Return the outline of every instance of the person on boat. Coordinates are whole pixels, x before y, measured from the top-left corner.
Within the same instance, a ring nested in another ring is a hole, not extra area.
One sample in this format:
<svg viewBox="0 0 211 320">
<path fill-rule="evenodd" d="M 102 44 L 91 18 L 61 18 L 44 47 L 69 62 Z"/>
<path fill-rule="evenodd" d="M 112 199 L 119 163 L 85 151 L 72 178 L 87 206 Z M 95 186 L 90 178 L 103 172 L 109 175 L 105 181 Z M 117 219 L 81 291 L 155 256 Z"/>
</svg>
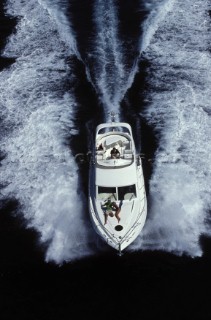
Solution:
<svg viewBox="0 0 211 320">
<path fill-rule="evenodd" d="M 110 153 L 111 154 L 111 158 L 113 159 L 116 158 L 120 158 L 120 154 L 119 150 L 114 147 L 113 148 Z"/>
<path fill-rule="evenodd" d="M 98 146 L 97 150 L 99 151 L 104 149 L 102 143 Z"/>
<path fill-rule="evenodd" d="M 120 210 L 121 210 L 119 206 L 114 202 L 111 202 L 111 201 L 109 198 L 104 204 L 103 206 L 105 219 L 104 226 L 107 222 L 108 218 L 108 216 L 113 217 L 114 215 L 113 211 L 115 211 L 115 216 L 119 223 L 120 219 L 119 214 L 120 214 Z"/>
</svg>

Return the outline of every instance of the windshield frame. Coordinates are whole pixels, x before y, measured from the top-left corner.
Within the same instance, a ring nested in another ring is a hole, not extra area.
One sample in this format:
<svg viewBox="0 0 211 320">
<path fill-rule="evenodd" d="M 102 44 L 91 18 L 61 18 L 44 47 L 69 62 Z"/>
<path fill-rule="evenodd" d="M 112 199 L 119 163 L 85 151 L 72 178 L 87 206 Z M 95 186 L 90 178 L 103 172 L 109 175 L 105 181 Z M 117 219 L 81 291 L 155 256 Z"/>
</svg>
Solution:
<svg viewBox="0 0 211 320">
<path fill-rule="evenodd" d="M 103 201 L 106 200 L 111 199 L 111 201 L 124 201 L 133 199 L 137 198 L 137 189 L 136 184 L 133 184 L 131 185 L 122 186 L 112 187 L 96 186 L 96 196 L 97 200 Z M 101 192 L 98 191 L 100 190 Z"/>
</svg>

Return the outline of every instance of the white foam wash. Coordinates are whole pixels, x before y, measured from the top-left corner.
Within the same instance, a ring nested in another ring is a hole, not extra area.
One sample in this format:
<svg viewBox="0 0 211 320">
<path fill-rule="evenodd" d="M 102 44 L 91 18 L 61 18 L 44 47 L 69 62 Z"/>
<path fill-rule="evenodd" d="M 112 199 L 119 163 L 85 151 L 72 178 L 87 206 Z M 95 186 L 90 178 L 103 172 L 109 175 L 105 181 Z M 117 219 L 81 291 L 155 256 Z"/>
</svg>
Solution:
<svg viewBox="0 0 211 320">
<path fill-rule="evenodd" d="M 131 69 L 127 69 L 124 56 L 124 44 L 119 40 L 118 19 L 118 12 L 115 0 L 95 0 L 94 18 L 96 26 L 96 41 L 95 50 L 91 55 L 96 59 L 95 70 L 95 86 L 104 106 L 105 116 L 106 119 L 111 119 L 107 112 L 114 111 L 119 114 L 120 101 L 121 102 L 125 94 L 132 84 L 137 70 L 137 66 L 136 62 Z M 135 61 L 137 57 L 133 57 Z M 118 120 L 118 114 L 116 119 Z"/>
<path fill-rule="evenodd" d="M 146 92 L 146 110 L 142 114 L 154 129 L 159 141 L 159 146 L 156 152 L 152 177 L 150 183 L 150 191 L 149 200 L 150 208 L 147 222 L 143 233 L 139 238 L 137 242 L 132 245 L 132 249 L 159 249 L 180 254 L 185 253 L 193 257 L 202 255 L 202 250 L 199 241 L 201 235 L 210 235 L 210 215 L 209 217 L 211 189 L 211 146 L 210 142 L 211 134 L 211 109 L 210 105 L 211 97 L 210 89 L 211 85 L 210 28 L 210 19 L 209 15 L 210 3 L 205 0 L 187 1 L 177 0 L 172 3 L 168 2 L 170 10 L 166 16 L 154 23 L 155 29 L 148 32 L 146 27 L 145 38 L 142 43 L 145 51 L 144 57 L 152 64 L 148 69 L 148 80 L 149 88 Z"/>
<path fill-rule="evenodd" d="M 0 177 L 5 187 L 1 192 L 1 199 L 15 198 L 21 203 L 21 209 L 30 227 L 35 228 L 40 234 L 40 242 L 47 244 L 46 260 L 60 263 L 93 254 L 89 246 L 95 243 L 98 239 L 90 226 L 88 214 L 85 209 L 84 195 L 79 191 L 77 167 L 67 141 L 78 131 L 74 124 L 74 116 L 77 105 L 74 96 L 74 87 L 75 75 L 71 69 L 71 64 L 66 64 L 66 58 L 74 56 L 81 60 L 71 26 L 65 15 L 67 1 L 17 1 L 7 0 L 7 12 L 12 15 L 21 17 L 15 34 L 11 36 L 3 55 L 17 58 L 15 64 L 0 73 L 0 102 L 2 122 L 1 135 L 1 149 L 6 156 L 2 162 Z M 159 139 L 159 147 L 156 152 L 152 178 L 150 182 L 149 209 L 148 219 L 141 235 L 131 246 L 130 250 L 151 249 L 161 249 L 179 254 L 186 253 L 193 256 L 202 255 L 199 243 L 199 236 L 208 232 L 208 211 L 210 207 L 210 129 L 210 80 L 209 31 L 208 2 L 196 0 L 193 5 L 190 1 L 152 1 L 146 1 L 146 6 L 151 7 L 151 13 L 144 25 L 144 35 L 140 44 L 140 52 L 151 64 L 147 81 L 150 89 L 146 92 L 147 109 L 142 114 L 153 128 Z M 137 68 L 136 63 L 130 71 L 126 67 L 124 59 L 124 44 L 120 42 L 118 35 L 118 13 L 114 1 L 96 1 L 95 5 L 96 41 L 95 54 L 96 66 L 94 84 L 102 100 L 106 112 L 115 107 L 119 112 L 119 104 L 133 81 Z M 68 78 L 73 89 L 65 91 L 64 85 Z"/>
<path fill-rule="evenodd" d="M 16 198 L 21 206 L 21 211 L 28 222 L 29 227 L 33 227 L 39 232 L 41 243 L 47 244 L 46 261 L 52 260 L 58 263 L 65 261 L 73 260 L 92 253 L 88 246 L 91 242 L 90 234 L 94 242 L 94 234 L 89 225 L 88 214 L 84 214 L 84 195 L 79 191 L 77 166 L 68 145 L 68 139 L 78 131 L 74 126 L 74 113 L 77 108 L 73 91 L 64 92 L 63 85 L 68 78 L 72 83 L 73 89 L 75 76 L 65 59 L 71 55 L 77 54 L 74 37 L 69 34 L 70 30 L 65 19 L 64 28 L 62 33 L 62 19 L 57 22 L 56 5 L 47 10 L 47 1 L 43 8 L 41 1 L 15 1 L 9 0 L 6 5 L 8 14 L 21 17 L 16 29 L 16 33 L 11 36 L 4 52 L 5 56 L 17 58 L 16 62 L 9 68 L 0 73 L 0 103 L 3 122 L 1 145 L 1 149 L 6 156 L 2 163 L 0 177 L 2 183 L 7 186 L 1 191 L 1 199 Z"/>
</svg>

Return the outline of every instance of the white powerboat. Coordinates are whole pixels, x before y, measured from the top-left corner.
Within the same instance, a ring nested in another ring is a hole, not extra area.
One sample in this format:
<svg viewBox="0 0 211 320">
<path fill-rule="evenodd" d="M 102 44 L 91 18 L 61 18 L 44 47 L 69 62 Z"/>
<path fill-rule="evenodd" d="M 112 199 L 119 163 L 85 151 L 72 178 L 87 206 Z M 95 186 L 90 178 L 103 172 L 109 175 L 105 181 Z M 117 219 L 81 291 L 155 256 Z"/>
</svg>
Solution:
<svg viewBox="0 0 211 320">
<path fill-rule="evenodd" d="M 119 122 L 115 122 L 115 116 L 112 112 L 112 119 L 111 123 L 104 123 L 97 126 L 95 136 L 95 141 L 92 154 L 92 161 L 90 162 L 89 177 L 89 209 L 93 225 L 97 233 L 112 247 L 120 253 L 136 239 L 144 226 L 147 214 L 147 204 L 145 186 L 143 174 L 141 158 L 136 153 L 131 127 L 128 123 Z M 111 151 L 115 147 L 119 153 L 112 155 Z"/>
</svg>

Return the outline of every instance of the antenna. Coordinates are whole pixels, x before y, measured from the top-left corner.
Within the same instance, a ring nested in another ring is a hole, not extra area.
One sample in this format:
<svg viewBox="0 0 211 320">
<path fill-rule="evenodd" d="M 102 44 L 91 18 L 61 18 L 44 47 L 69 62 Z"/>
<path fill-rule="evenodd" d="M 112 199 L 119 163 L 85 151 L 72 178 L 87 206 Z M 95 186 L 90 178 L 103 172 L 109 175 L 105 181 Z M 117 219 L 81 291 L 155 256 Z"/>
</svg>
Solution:
<svg viewBox="0 0 211 320">
<path fill-rule="evenodd" d="M 119 256 L 122 256 L 121 245 L 122 244 L 119 244 L 119 248 L 118 253 Z"/>
<path fill-rule="evenodd" d="M 114 122 L 115 122 L 115 118 L 118 113 L 117 113 L 113 111 L 107 113 L 111 116 L 111 121 Z"/>
</svg>

